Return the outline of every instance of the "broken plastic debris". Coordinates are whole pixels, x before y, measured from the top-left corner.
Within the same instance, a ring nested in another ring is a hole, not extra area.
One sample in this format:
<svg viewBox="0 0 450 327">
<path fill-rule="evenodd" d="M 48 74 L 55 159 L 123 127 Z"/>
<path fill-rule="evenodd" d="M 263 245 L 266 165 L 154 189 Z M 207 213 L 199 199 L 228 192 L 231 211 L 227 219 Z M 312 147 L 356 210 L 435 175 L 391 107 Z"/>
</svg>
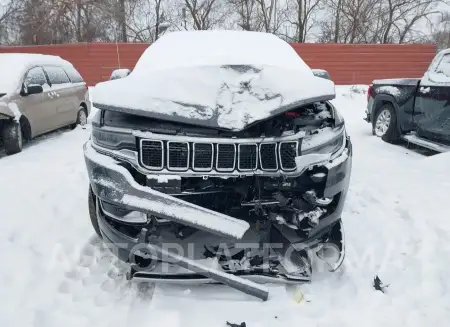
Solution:
<svg viewBox="0 0 450 327">
<path fill-rule="evenodd" d="M 231 323 L 227 321 L 226 324 L 227 322 L 227 326 L 234 327 L 246 327 L 246 323 L 244 322 L 240 323 L 242 324 L 237 324 Z"/>
</svg>

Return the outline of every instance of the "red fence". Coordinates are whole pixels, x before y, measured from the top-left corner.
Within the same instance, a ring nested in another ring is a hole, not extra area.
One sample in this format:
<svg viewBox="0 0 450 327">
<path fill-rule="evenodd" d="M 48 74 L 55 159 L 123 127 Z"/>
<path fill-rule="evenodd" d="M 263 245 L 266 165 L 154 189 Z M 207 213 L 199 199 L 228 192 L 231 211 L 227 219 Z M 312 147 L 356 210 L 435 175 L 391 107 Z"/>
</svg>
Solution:
<svg viewBox="0 0 450 327">
<path fill-rule="evenodd" d="M 374 79 L 380 78 L 409 77 L 421 77 L 436 53 L 436 47 L 432 45 L 397 45 L 325 44 L 312 43 L 308 44 L 292 44 L 293 47 L 301 56 L 311 68 L 319 68 L 327 70 L 336 84 L 368 84 Z M 79 44 L 5 47 L 0 47 L 0 52 L 25 52 L 58 55 L 74 64 L 90 86 L 108 79 L 112 71 L 117 68 L 133 68 L 136 62 L 148 44 L 130 43 L 83 43 Z"/>
</svg>

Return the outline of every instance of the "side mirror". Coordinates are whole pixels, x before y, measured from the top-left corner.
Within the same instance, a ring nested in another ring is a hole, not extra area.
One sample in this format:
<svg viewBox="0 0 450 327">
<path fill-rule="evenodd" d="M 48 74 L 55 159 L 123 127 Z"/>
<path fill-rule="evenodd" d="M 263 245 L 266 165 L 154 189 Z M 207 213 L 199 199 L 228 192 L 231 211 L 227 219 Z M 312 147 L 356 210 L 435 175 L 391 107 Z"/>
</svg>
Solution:
<svg viewBox="0 0 450 327">
<path fill-rule="evenodd" d="M 320 69 L 312 69 L 314 76 L 324 78 L 330 80 L 331 80 L 331 78 L 329 74 L 326 70 Z"/>
<path fill-rule="evenodd" d="M 38 94 L 43 92 L 43 87 L 40 85 L 34 84 L 30 84 L 32 85 L 26 86 L 24 85 L 22 89 L 21 95 L 26 96 L 34 94 Z"/>
<path fill-rule="evenodd" d="M 113 80 L 123 78 L 127 76 L 132 72 L 130 71 L 132 70 L 124 68 L 126 69 L 117 69 L 113 71 L 110 77 L 110 80 Z"/>
</svg>

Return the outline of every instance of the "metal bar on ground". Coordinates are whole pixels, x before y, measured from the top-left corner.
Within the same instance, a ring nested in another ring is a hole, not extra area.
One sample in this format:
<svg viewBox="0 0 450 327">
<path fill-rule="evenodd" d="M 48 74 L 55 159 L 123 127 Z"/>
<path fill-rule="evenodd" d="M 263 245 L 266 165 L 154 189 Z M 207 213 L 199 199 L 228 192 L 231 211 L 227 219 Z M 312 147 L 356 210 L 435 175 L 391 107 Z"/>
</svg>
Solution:
<svg viewBox="0 0 450 327">
<path fill-rule="evenodd" d="M 147 248 L 164 261 L 175 264 L 199 274 L 212 279 L 229 286 L 237 290 L 266 301 L 268 298 L 269 293 L 268 288 L 254 282 L 202 265 L 192 260 L 177 254 L 171 252 L 153 243 L 147 243 Z M 141 236 L 147 234 L 147 229 L 143 228 L 141 231 Z"/>
</svg>

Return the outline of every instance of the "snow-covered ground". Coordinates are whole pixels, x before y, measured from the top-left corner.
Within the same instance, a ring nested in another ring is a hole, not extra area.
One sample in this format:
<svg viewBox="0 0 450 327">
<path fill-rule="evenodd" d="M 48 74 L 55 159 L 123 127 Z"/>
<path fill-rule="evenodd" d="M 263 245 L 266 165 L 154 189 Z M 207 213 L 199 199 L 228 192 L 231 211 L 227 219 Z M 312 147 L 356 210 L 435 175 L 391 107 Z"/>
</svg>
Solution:
<svg viewBox="0 0 450 327">
<path fill-rule="evenodd" d="M 338 97 L 334 102 L 344 115 L 354 146 L 352 179 L 344 216 L 348 253 L 343 267 L 338 273 L 315 276 L 313 283 L 296 287 L 272 286 L 269 301 L 263 302 L 224 286 L 179 287 L 173 286 L 140 287 L 125 280 L 123 269 L 95 236 L 89 221 L 87 207 L 88 182 L 81 146 L 89 138 L 89 130 L 62 131 L 37 139 L 20 154 L 7 157 L 0 151 L 0 204 L 1 212 L 0 241 L 0 326 L 40 327 L 155 326 L 172 327 L 225 326 L 227 321 L 238 323 L 245 321 L 249 327 L 266 326 L 407 326 L 444 325 L 450 323 L 450 249 L 450 221 L 448 211 L 448 198 L 450 187 L 449 154 L 427 157 L 403 147 L 387 144 L 371 135 L 370 126 L 362 120 L 365 104 L 365 94 L 350 92 L 349 87 L 337 87 Z M 375 274 L 388 286 L 385 294 L 374 290 L 372 283 Z"/>
</svg>

